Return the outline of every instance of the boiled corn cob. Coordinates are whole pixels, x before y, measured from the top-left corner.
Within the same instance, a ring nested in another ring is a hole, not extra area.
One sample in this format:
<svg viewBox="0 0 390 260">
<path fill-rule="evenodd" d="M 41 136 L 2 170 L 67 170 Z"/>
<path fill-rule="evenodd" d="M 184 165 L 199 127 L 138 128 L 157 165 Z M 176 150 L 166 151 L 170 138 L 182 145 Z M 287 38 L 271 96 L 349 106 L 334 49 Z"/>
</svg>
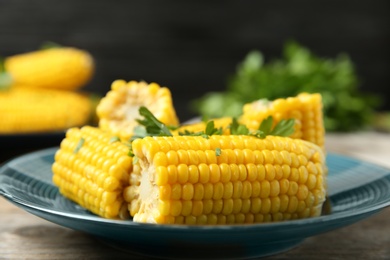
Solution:
<svg viewBox="0 0 390 260">
<path fill-rule="evenodd" d="M 320 94 L 301 93 L 295 97 L 291 97 L 284 99 L 280 98 L 273 101 L 260 100 L 250 103 L 244 105 L 243 110 L 243 114 L 240 119 L 241 123 L 246 125 L 250 129 L 257 129 L 260 122 L 261 122 L 269 116 L 274 117 L 274 123 L 278 122 L 282 119 L 287 119 L 291 118 L 295 119 L 295 131 L 290 137 L 306 140 L 314 143 L 323 148 L 324 146 L 324 142 L 325 130 L 323 120 L 322 99 Z"/>
<path fill-rule="evenodd" d="M 85 126 L 80 129 L 76 128 L 69 129 L 66 134 L 66 138 L 61 143 L 60 149 L 55 153 L 55 161 L 52 167 L 54 184 L 58 186 L 61 194 L 77 203 L 83 207 L 100 216 L 107 218 L 118 218 L 125 219 L 129 217 L 127 209 L 127 205 L 124 201 L 122 195 L 124 187 L 128 185 L 129 173 L 132 169 L 132 158 L 128 156 L 129 148 L 128 146 L 114 138 L 108 133 L 104 133 L 101 129 L 89 126 Z"/>
<path fill-rule="evenodd" d="M 43 88 L 67 90 L 74 90 L 79 89 L 85 85 L 92 77 L 94 70 L 94 64 L 92 56 L 88 52 L 76 48 L 64 47 L 58 47 L 21 54 L 16 55 L 6 58 L 4 65 L 6 70 L 12 77 L 14 86 L 20 86 L 34 88 Z"/>
<path fill-rule="evenodd" d="M 130 185 L 124 190 L 124 198 L 129 204 L 129 210 L 135 222 L 143 222 L 165 224 L 227 224 L 268 222 L 319 216 L 321 212 L 321 207 L 325 199 L 326 166 L 323 151 L 317 145 L 303 140 L 272 136 L 261 139 L 251 136 L 216 135 L 205 138 L 198 136 L 149 137 L 133 141 L 132 146 L 135 157 L 138 161 L 130 175 Z"/>
<path fill-rule="evenodd" d="M 167 125 L 177 125 L 179 122 L 172 101 L 171 94 L 168 88 L 162 87 L 155 83 L 148 84 L 144 82 L 139 82 L 133 81 L 127 82 L 123 80 L 117 80 L 112 83 L 111 89 L 107 94 L 100 102 L 97 107 L 97 114 L 99 121 L 99 127 L 118 136 L 123 140 L 127 140 L 133 135 L 134 127 L 139 124 L 136 120 L 139 116 L 138 111 L 139 107 L 144 106 L 148 108 L 156 117 L 160 121 Z"/>
<path fill-rule="evenodd" d="M 72 127 L 87 124 L 93 110 L 89 97 L 80 93 L 56 90 L 42 89 L 16 88 L 12 88 L 5 91 L 0 91 L 0 133 L 4 134 L 60 131 Z"/>
</svg>

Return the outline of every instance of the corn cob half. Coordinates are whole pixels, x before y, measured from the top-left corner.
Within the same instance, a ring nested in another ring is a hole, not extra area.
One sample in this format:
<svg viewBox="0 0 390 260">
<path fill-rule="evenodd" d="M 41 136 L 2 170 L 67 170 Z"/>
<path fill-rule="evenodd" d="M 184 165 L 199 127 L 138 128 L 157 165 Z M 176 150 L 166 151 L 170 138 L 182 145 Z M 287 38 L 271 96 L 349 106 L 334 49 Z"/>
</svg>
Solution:
<svg viewBox="0 0 390 260">
<path fill-rule="evenodd" d="M 60 149 L 55 153 L 55 161 L 52 167 L 54 184 L 58 186 L 61 194 L 77 203 L 81 206 L 102 217 L 116 219 L 116 218 L 125 219 L 129 217 L 127 209 L 127 204 L 123 199 L 123 190 L 128 184 L 129 174 L 132 170 L 132 158 L 128 155 L 129 147 L 115 139 L 109 134 L 96 127 L 86 126 L 80 128 L 72 128 L 67 131 L 66 136 L 61 143 Z"/>
<path fill-rule="evenodd" d="M 5 91 L 0 91 L 0 133 L 5 134 L 43 132 L 61 131 L 73 126 L 81 126 L 89 122 L 93 108 L 89 97 L 81 93 L 65 91 L 44 89 L 16 88 L 12 88 Z"/>
<path fill-rule="evenodd" d="M 290 137 L 306 140 L 314 143 L 324 148 L 325 130 L 323 121 L 322 100 L 321 95 L 317 93 L 313 94 L 306 93 L 302 93 L 294 97 L 290 97 L 285 99 L 281 98 L 273 101 L 261 100 L 250 103 L 244 105 L 243 110 L 243 114 L 240 119 L 241 123 L 246 125 L 250 129 L 257 129 L 260 123 L 269 116 L 274 117 L 274 124 L 278 123 L 282 119 L 295 119 L 295 131 Z"/>
<path fill-rule="evenodd" d="M 161 87 L 155 83 L 148 84 L 144 82 L 139 82 L 133 81 L 127 82 L 123 80 L 117 80 L 112 83 L 111 89 L 104 98 L 103 97 L 97 107 L 97 115 L 99 119 L 99 127 L 104 130 L 108 131 L 115 135 L 119 136 L 123 140 L 128 140 L 133 135 L 134 127 L 139 124 L 136 120 L 139 116 L 138 111 L 139 107 L 144 106 L 148 108 L 156 117 L 158 120 L 167 125 L 178 125 L 179 123 L 172 101 L 171 93 L 167 87 Z"/>
<path fill-rule="evenodd" d="M 76 48 L 66 47 L 58 47 L 56 48 L 52 48 L 25 53 L 7 57 L 4 64 L 6 70 L 12 77 L 14 86 L 34 88 L 42 88 L 68 90 L 74 90 L 79 89 L 85 85 L 92 77 L 94 70 L 94 64 L 92 56 L 88 52 Z"/>
<path fill-rule="evenodd" d="M 322 149 L 314 144 L 303 140 L 272 136 L 261 139 L 251 136 L 216 135 L 205 138 L 197 136 L 149 137 L 133 141 L 132 146 L 134 154 L 138 160 L 130 176 L 130 185 L 124 190 L 124 198 L 129 204 L 129 210 L 135 222 L 143 222 L 165 224 L 228 224 L 268 222 L 319 216 L 326 193 L 326 170 L 324 155 Z"/>
</svg>

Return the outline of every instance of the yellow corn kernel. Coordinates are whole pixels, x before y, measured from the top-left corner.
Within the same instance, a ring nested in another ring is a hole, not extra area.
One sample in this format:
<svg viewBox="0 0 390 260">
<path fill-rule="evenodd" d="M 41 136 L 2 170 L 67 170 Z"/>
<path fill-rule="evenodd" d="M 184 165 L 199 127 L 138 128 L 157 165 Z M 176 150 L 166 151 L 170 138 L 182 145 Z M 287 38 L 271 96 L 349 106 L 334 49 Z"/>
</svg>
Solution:
<svg viewBox="0 0 390 260">
<path fill-rule="evenodd" d="M 323 121 L 322 102 L 321 95 L 317 93 L 313 94 L 306 93 L 302 93 L 294 97 L 282 98 L 272 101 L 260 100 L 245 104 L 243 108 L 243 114 L 239 121 L 250 129 L 257 129 L 260 123 L 269 116 L 273 116 L 274 120 L 274 125 L 283 119 L 295 118 L 295 130 L 291 137 L 305 140 L 314 143 L 323 148 L 324 148 L 324 144 L 325 130 Z"/>
<path fill-rule="evenodd" d="M 137 200 L 139 196 L 137 189 L 140 186 L 128 186 L 130 173 L 133 169 L 131 161 L 127 159 L 128 155 L 128 148 L 125 144 L 118 142 L 112 142 L 110 134 L 106 133 L 95 127 L 86 126 L 80 129 L 78 128 L 73 128 L 67 131 L 65 139 L 61 142 L 60 149 L 56 152 L 55 161 L 52 167 L 54 184 L 58 187 L 61 194 L 77 203 L 83 207 L 100 216 L 107 218 L 121 218 L 128 217 L 128 214 L 124 214 L 124 206 L 126 209 L 127 202 L 135 201 L 134 205 L 130 206 L 132 212 L 138 212 L 140 205 Z M 123 158 L 118 161 L 112 160 L 111 154 L 116 154 L 116 158 Z M 98 165 L 96 158 L 103 158 L 104 163 Z M 97 147 L 106 147 L 103 149 L 94 149 Z M 140 169 L 135 167 L 134 172 Z M 162 197 L 168 197 L 166 194 Z"/>
<path fill-rule="evenodd" d="M 133 134 L 134 127 L 138 125 L 137 119 L 139 118 L 139 107 L 144 106 L 148 108 L 156 117 L 160 121 L 167 125 L 178 125 L 179 123 L 173 104 L 170 91 L 165 87 L 161 87 L 155 83 L 150 83 L 131 81 L 127 82 L 123 80 L 117 80 L 112 83 L 110 91 L 101 100 L 96 109 L 96 112 L 99 119 L 99 127 L 104 130 L 108 131 L 124 140 L 128 140 Z M 164 149 L 170 149 L 168 146 Z"/>
<path fill-rule="evenodd" d="M 64 47 L 58 47 L 11 56 L 5 59 L 5 70 L 12 75 L 14 86 L 30 88 L 40 88 L 66 90 L 74 90 L 79 89 L 88 83 L 94 72 L 94 64 L 92 56 L 88 52 L 76 48 Z M 76 103 L 68 103 L 74 105 Z"/>
<path fill-rule="evenodd" d="M 47 132 L 62 131 L 72 127 L 78 127 L 87 124 L 93 112 L 92 104 L 89 97 L 80 93 L 65 91 L 46 89 L 12 88 L 10 90 L 4 91 L 0 91 L 0 134 L 24 133 L 41 132 Z"/>
<path fill-rule="evenodd" d="M 130 208 L 130 213 L 136 222 L 145 222 L 165 224 L 173 223 L 180 224 L 213 224 L 266 222 L 317 216 L 321 213 L 321 208 L 325 199 L 326 189 L 326 178 L 325 161 L 322 150 L 319 146 L 303 140 L 284 137 L 269 136 L 264 139 L 248 136 L 220 135 L 207 138 L 195 136 L 149 137 L 133 141 L 133 151 L 139 160 L 139 172 L 130 174 L 137 177 L 129 177 L 139 181 L 132 181 L 136 186 L 140 196 L 128 196 L 134 198 L 131 204 L 138 205 Z M 218 159 L 203 160 L 190 158 L 202 154 L 217 157 L 215 151 L 216 147 L 220 148 L 222 154 L 227 154 L 226 158 L 218 163 Z M 152 151 L 148 151 L 149 143 L 154 143 Z M 179 158 L 175 159 L 160 160 L 155 158 Z M 172 147 L 168 151 L 165 147 Z"/>
</svg>

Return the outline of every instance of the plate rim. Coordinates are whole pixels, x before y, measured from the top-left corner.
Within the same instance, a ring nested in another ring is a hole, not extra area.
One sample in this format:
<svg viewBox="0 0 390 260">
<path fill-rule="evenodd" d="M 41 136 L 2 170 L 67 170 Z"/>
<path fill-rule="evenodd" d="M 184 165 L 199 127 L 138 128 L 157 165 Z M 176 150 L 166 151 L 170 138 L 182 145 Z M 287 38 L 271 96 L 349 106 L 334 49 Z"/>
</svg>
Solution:
<svg viewBox="0 0 390 260">
<path fill-rule="evenodd" d="M 21 207 L 35 211 L 39 211 L 54 216 L 110 225 L 119 225 L 127 227 L 142 228 L 147 228 L 151 227 L 166 230 L 164 229 L 197 230 L 204 230 L 208 231 L 213 230 L 223 230 L 227 229 L 231 230 L 240 229 L 268 229 L 277 227 L 290 226 L 298 227 L 304 225 L 311 225 L 322 222 L 335 221 L 363 215 L 378 212 L 383 209 L 390 206 L 390 196 L 373 206 L 367 206 L 357 209 L 343 211 L 332 214 L 309 218 L 294 220 L 289 220 L 277 222 L 265 223 L 242 224 L 226 225 L 185 225 L 179 224 L 163 225 L 159 225 L 151 223 L 140 223 L 129 220 L 106 219 L 96 215 L 83 215 L 50 209 L 36 204 L 32 202 L 17 198 L 12 194 L 8 193 L 4 190 L 1 187 L 2 182 L 0 182 L 0 193 L 5 199 L 14 204 Z M 8 164 L 17 160 L 22 160 L 30 156 L 34 156 L 55 155 L 55 151 L 59 148 L 56 146 L 27 153 L 16 157 L 7 161 L 0 165 L 0 175 Z M 330 152 L 327 155 L 335 156 L 344 160 L 347 159 L 356 162 L 360 162 L 380 168 L 389 173 L 384 176 L 390 176 L 390 168 L 357 158 L 337 153 Z M 34 179 L 41 181 L 40 177 Z M 59 192 L 57 196 L 62 196 Z M 51 184 L 45 183 L 46 186 Z"/>
</svg>

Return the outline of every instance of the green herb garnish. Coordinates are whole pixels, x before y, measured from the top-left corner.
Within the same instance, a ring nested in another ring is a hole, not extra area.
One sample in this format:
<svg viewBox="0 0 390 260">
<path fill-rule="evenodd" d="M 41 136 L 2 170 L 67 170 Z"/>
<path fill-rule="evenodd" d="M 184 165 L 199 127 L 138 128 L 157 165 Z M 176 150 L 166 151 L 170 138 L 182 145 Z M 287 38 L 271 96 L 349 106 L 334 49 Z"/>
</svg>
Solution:
<svg viewBox="0 0 390 260">
<path fill-rule="evenodd" d="M 222 135 L 223 133 L 223 129 L 221 128 L 215 128 L 215 125 L 213 120 L 207 122 L 206 126 L 204 131 L 193 132 L 186 130 L 183 131 L 185 132 L 179 132 L 179 135 L 184 136 L 201 136 L 205 138 L 207 138 L 212 135 Z"/>
<path fill-rule="evenodd" d="M 47 41 L 43 43 L 42 44 L 40 47 L 40 50 L 44 50 L 56 48 L 59 48 L 64 47 L 62 45 L 55 42 L 49 41 Z"/>
<path fill-rule="evenodd" d="M 120 139 L 118 136 L 113 136 L 115 137 L 111 137 L 109 141 L 111 143 L 113 143 L 121 140 Z"/>
<path fill-rule="evenodd" d="M 295 120 L 293 119 L 283 120 L 279 121 L 272 129 L 273 123 L 273 119 L 271 115 L 264 120 L 260 124 L 258 130 L 251 131 L 244 125 L 238 123 L 237 119 L 233 118 L 232 122 L 229 126 L 231 135 L 251 135 L 260 138 L 264 138 L 268 135 L 279 136 L 290 136 L 294 132 L 294 128 Z"/>
<path fill-rule="evenodd" d="M 324 123 L 327 131 L 349 131 L 363 128 L 371 123 L 374 116 L 374 111 L 381 103 L 381 98 L 376 95 L 365 93 L 359 89 L 360 85 L 359 79 L 352 61 L 347 55 L 342 53 L 333 58 L 324 58 L 316 55 L 308 49 L 290 40 L 284 47 L 282 57 L 266 62 L 262 53 L 256 50 L 248 52 L 247 56 L 238 64 L 236 72 L 228 78 L 226 89 L 222 92 L 210 92 L 192 102 L 193 110 L 202 117 L 214 118 L 223 117 L 238 117 L 242 112 L 242 105 L 261 99 L 274 100 L 278 98 L 293 97 L 303 92 L 314 93 L 320 93 L 322 97 L 324 113 Z"/>
<path fill-rule="evenodd" d="M 132 163 L 133 165 L 137 164 L 139 160 L 137 156 L 134 156 L 134 153 L 132 157 L 133 157 Z"/>
<path fill-rule="evenodd" d="M 130 141 L 132 141 L 138 138 L 142 138 L 148 136 L 172 136 L 170 129 L 174 129 L 174 127 L 169 127 L 167 126 L 156 118 L 146 107 L 142 106 L 139 109 L 139 114 L 144 117 L 143 119 L 139 119 L 135 120 L 141 125 L 135 127 L 134 130 L 134 134 Z"/>
<path fill-rule="evenodd" d="M 210 121 L 206 124 L 205 135 L 211 136 L 209 135 L 221 135 L 223 132 L 222 128 L 215 128 L 214 121 Z"/>
<path fill-rule="evenodd" d="M 251 131 L 244 125 L 239 123 L 236 118 L 232 118 L 232 122 L 228 127 L 230 130 L 231 135 L 247 135 L 254 136 L 258 138 L 264 138 L 268 135 L 287 136 L 291 135 L 294 131 L 294 119 L 283 120 L 279 121 L 273 128 L 273 120 L 272 116 L 270 116 L 261 122 L 257 130 Z M 133 136 L 130 141 L 129 146 L 129 151 L 128 155 L 135 158 L 131 144 L 136 139 L 148 136 L 173 136 L 168 127 L 160 121 L 145 107 L 140 107 L 139 112 L 145 119 L 136 119 L 141 124 L 135 127 Z M 184 136 L 200 136 L 207 138 L 212 135 L 222 135 L 224 131 L 223 127 L 215 128 L 215 124 L 213 120 L 207 122 L 204 131 L 193 132 L 186 130 L 183 132 L 179 132 L 179 135 Z M 217 156 L 221 155 L 221 148 L 216 148 L 215 152 Z"/>
<path fill-rule="evenodd" d="M 235 117 L 234 119 L 233 117 L 232 122 L 229 126 L 230 130 L 230 133 L 233 135 L 249 135 L 250 133 L 249 129 L 244 125 L 238 123 L 238 121 Z"/>
<path fill-rule="evenodd" d="M 10 88 L 13 82 L 12 76 L 5 70 L 5 67 L 4 62 L 5 62 L 4 58 L 0 57 L 0 91 L 2 90 L 6 90 Z"/>
<path fill-rule="evenodd" d="M 80 138 L 79 142 L 77 143 L 76 147 L 73 152 L 73 153 L 77 153 L 81 148 L 83 145 L 85 141 L 85 140 L 84 138 Z"/>
<path fill-rule="evenodd" d="M 271 129 L 269 133 L 265 132 L 266 135 L 281 136 L 285 136 L 283 137 L 289 136 L 294 133 L 294 128 L 295 120 L 293 119 L 289 119 L 287 120 L 282 120 L 272 129 Z M 260 125 L 260 129 L 261 131 L 261 127 Z"/>
</svg>

